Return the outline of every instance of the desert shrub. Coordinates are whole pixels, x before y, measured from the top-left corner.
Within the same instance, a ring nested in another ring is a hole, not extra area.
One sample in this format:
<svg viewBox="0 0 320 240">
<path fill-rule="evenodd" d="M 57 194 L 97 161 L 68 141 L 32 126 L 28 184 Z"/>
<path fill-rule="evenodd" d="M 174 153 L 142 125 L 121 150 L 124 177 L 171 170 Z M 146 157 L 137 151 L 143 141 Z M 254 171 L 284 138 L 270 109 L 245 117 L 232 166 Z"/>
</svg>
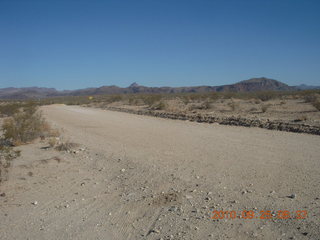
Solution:
<svg viewBox="0 0 320 240">
<path fill-rule="evenodd" d="M 18 112 L 19 110 L 23 105 L 18 103 L 5 103 L 1 105 L 0 106 L 0 114 L 6 116 L 11 116 Z"/>
<path fill-rule="evenodd" d="M 262 101 L 267 101 L 273 99 L 277 97 L 279 93 L 277 93 L 273 91 L 268 91 L 270 92 L 258 92 L 256 93 L 256 97 Z"/>
<path fill-rule="evenodd" d="M 20 156 L 20 151 L 13 150 L 11 147 L 0 145 L 0 183 L 6 180 L 7 180 L 8 176 L 9 169 L 11 165 L 12 160 L 17 157 Z"/>
<path fill-rule="evenodd" d="M 308 120 L 308 117 L 306 115 L 303 115 L 298 118 L 302 121 L 304 121 Z"/>
<path fill-rule="evenodd" d="M 305 95 L 304 96 L 304 101 L 307 103 L 312 103 L 310 104 L 316 108 L 316 109 L 320 111 L 320 102 L 318 96 L 320 95 L 314 94 L 307 94 Z"/>
<path fill-rule="evenodd" d="M 231 109 L 233 111 L 237 110 L 239 108 L 239 104 L 233 101 L 232 101 L 228 103 L 228 105 Z"/>
<path fill-rule="evenodd" d="M 20 111 L 15 114 L 11 117 L 5 120 L 2 127 L 4 138 L 8 140 L 15 145 L 28 142 L 33 140 L 42 135 L 44 131 L 47 131 L 48 126 L 46 125 L 41 113 L 37 111 L 36 105 L 32 104 L 28 104 Z"/>
<path fill-rule="evenodd" d="M 268 104 L 265 104 L 261 105 L 261 110 L 264 114 L 267 110 L 267 109 L 272 105 Z"/>
<path fill-rule="evenodd" d="M 312 103 L 317 101 L 317 97 L 314 95 L 305 95 L 304 98 L 305 102 L 308 103 Z"/>
<path fill-rule="evenodd" d="M 260 104 L 261 102 L 261 100 L 259 99 L 257 99 L 253 102 L 256 104 Z"/>
<path fill-rule="evenodd" d="M 312 102 L 312 104 L 319 112 L 320 110 L 320 101 L 316 101 Z"/>
<path fill-rule="evenodd" d="M 123 99 L 121 95 L 114 95 L 110 96 L 107 100 L 107 102 L 111 103 L 116 102 L 118 102 L 122 100 Z"/>
<path fill-rule="evenodd" d="M 132 97 L 129 97 L 128 101 L 129 105 L 137 105 L 138 102 L 136 98 Z"/>
<path fill-rule="evenodd" d="M 64 142 L 59 144 L 55 147 L 56 150 L 61 151 L 68 151 L 66 152 L 70 151 L 79 146 L 78 144 L 67 141 L 68 142 Z"/>
<path fill-rule="evenodd" d="M 167 107 L 166 103 L 164 101 L 160 101 L 151 106 L 151 109 L 154 110 L 165 110 Z"/>
<path fill-rule="evenodd" d="M 249 110 L 249 112 L 257 112 L 259 110 L 255 107 L 251 107 Z"/>
<path fill-rule="evenodd" d="M 181 96 L 179 97 L 184 104 L 187 105 L 189 102 L 190 104 L 190 98 L 189 97 L 184 95 L 185 96 Z"/>
<path fill-rule="evenodd" d="M 141 98 L 145 104 L 151 107 L 153 105 L 157 102 L 161 100 L 162 98 L 162 96 L 157 94 L 158 95 L 152 94 L 148 94 L 150 95 L 141 95 Z"/>
<path fill-rule="evenodd" d="M 208 99 L 204 101 L 200 104 L 199 109 L 203 109 L 206 110 L 211 108 L 211 103 Z"/>
<path fill-rule="evenodd" d="M 48 143 L 51 148 L 55 147 L 58 143 L 58 141 L 59 143 L 58 138 L 54 137 L 52 137 L 48 139 Z"/>
</svg>

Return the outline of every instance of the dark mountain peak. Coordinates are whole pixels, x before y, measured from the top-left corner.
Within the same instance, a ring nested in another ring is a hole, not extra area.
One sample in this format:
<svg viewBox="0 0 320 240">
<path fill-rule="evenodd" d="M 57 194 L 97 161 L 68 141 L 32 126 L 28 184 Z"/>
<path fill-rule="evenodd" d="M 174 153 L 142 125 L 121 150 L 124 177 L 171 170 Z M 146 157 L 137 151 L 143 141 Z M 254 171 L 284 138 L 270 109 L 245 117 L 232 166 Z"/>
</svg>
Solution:
<svg viewBox="0 0 320 240">
<path fill-rule="evenodd" d="M 291 87 L 286 84 L 276 80 L 263 77 L 259 77 L 261 78 L 253 78 L 246 80 L 244 80 L 232 85 L 233 90 L 238 91 L 261 91 L 286 90 L 292 90 L 292 87 Z"/>
<path fill-rule="evenodd" d="M 259 78 L 253 78 L 246 80 L 244 80 L 238 83 L 258 83 L 273 82 L 273 83 L 276 82 L 282 83 L 276 80 L 272 79 L 270 79 L 265 77 L 261 77 Z"/>
<path fill-rule="evenodd" d="M 128 87 L 131 88 L 135 88 L 141 86 L 139 85 L 135 82 L 133 83 Z"/>
</svg>

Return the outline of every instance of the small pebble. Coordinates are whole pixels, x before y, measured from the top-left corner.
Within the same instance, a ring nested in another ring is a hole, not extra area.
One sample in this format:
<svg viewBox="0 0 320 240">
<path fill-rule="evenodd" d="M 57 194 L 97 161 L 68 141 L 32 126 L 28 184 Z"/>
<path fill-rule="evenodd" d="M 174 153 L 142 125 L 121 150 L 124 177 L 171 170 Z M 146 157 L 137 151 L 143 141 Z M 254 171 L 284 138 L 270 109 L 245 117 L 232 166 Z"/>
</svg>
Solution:
<svg viewBox="0 0 320 240">
<path fill-rule="evenodd" d="M 296 198 L 296 194 L 290 194 L 292 195 L 288 196 L 288 198 L 295 199 Z"/>
</svg>

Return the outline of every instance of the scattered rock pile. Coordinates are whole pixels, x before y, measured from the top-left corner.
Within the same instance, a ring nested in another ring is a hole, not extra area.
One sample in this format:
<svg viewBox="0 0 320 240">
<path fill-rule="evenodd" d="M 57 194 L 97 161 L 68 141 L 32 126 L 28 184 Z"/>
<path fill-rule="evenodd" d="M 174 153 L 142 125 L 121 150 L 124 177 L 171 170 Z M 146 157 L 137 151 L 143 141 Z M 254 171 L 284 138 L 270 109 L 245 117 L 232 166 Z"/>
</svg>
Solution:
<svg viewBox="0 0 320 240">
<path fill-rule="evenodd" d="M 256 127 L 263 128 L 271 130 L 275 130 L 291 132 L 312 134 L 316 135 L 320 135 L 320 127 L 295 122 L 293 123 L 289 122 L 285 122 L 277 120 L 261 119 L 250 119 L 236 116 L 226 117 L 215 116 L 208 114 L 194 114 L 174 113 L 161 111 L 143 110 L 139 110 L 129 109 L 117 107 L 107 107 L 106 109 L 114 111 L 118 111 L 135 114 L 141 115 L 145 115 L 157 117 L 173 119 L 180 120 L 187 120 L 196 122 L 213 123 L 218 123 L 224 125 L 240 126 L 249 127 Z"/>
</svg>

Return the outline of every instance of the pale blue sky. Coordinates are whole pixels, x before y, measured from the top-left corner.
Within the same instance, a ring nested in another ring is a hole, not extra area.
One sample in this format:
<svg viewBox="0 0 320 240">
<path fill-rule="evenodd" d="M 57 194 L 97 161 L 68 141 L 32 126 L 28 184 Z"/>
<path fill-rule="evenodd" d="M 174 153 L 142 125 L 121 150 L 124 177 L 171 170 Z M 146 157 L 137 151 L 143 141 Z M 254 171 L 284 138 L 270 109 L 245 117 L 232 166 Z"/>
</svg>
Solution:
<svg viewBox="0 0 320 240">
<path fill-rule="evenodd" d="M 149 86 L 163 86 L 218 85 L 227 84 L 253 77 L 263 76 L 276 79 L 291 85 L 303 83 L 311 85 L 320 85 L 319 71 L 320 67 L 320 1 L 316 0 L 190 0 L 137 0 L 133 1 L 63 0 L 0 0 L 0 88 L 12 86 L 16 87 L 29 86 L 52 87 L 59 89 L 74 89 L 107 85 L 127 86 L 133 82 Z"/>
</svg>

